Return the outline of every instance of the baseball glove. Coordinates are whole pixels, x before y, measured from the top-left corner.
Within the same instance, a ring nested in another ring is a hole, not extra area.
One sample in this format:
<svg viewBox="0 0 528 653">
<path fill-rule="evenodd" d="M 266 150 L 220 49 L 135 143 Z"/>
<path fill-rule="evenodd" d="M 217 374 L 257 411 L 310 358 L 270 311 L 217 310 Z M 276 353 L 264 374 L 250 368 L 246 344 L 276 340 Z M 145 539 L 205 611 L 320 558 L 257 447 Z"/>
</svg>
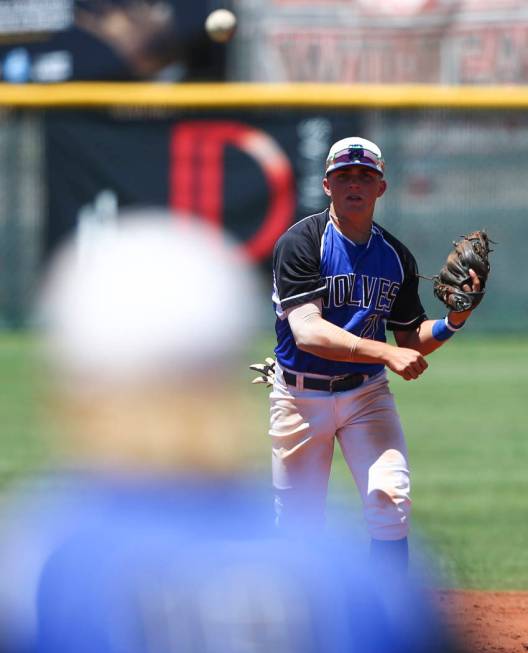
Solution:
<svg viewBox="0 0 528 653">
<path fill-rule="evenodd" d="M 259 373 L 257 377 L 252 380 L 252 384 L 261 384 L 265 383 L 268 388 L 274 384 L 275 374 L 275 361 L 272 357 L 267 357 L 264 363 L 257 363 L 250 365 L 249 369 L 250 369 Z"/>
<path fill-rule="evenodd" d="M 488 256 L 491 251 L 490 246 L 491 241 L 485 231 L 481 230 L 460 237 L 460 240 L 453 242 L 454 247 L 448 256 L 446 262 L 437 275 L 433 276 L 433 287 L 434 295 L 439 299 L 450 309 L 457 312 L 474 309 L 481 301 L 485 293 L 484 289 L 490 270 Z M 472 280 L 469 273 L 470 269 L 474 270 L 480 281 L 480 288 L 478 292 L 464 289 L 464 285 L 472 289 Z"/>
</svg>

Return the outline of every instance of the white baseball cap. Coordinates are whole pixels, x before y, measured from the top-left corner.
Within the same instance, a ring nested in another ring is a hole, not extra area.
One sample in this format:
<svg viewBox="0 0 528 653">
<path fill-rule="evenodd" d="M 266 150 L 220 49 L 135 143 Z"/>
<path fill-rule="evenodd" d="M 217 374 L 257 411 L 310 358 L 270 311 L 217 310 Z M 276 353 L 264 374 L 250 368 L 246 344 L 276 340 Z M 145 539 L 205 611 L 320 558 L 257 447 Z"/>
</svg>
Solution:
<svg viewBox="0 0 528 653">
<path fill-rule="evenodd" d="M 258 322 L 258 289 L 253 268 L 240 256 L 226 237 L 203 222 L 177 219 L 166 212 L 152 210 L 123 213 L 115 226 L 102 226 L 81 249 L 77 240 L 71 239 L 55 257 L 44 284 L 37 310 L 48 339 L 49 352 L 62 370 L 79 377 L 122 382 L 147 378 L 161 374 L 185 377 L 193 371 L 214 370 L 229 362 L 251 337 Z"/>
<path fill-rule="evenodd" d="M 384 161 L 381 150 L 376 144 L 366 139 L 358 137 L 348 137 L 335 142 L 331 147 L 326 160 L 325 174 L 346 166 L 357 165 L 365 166 L 373 169 L 382 175 L 384 174 Z"/>
</svg>

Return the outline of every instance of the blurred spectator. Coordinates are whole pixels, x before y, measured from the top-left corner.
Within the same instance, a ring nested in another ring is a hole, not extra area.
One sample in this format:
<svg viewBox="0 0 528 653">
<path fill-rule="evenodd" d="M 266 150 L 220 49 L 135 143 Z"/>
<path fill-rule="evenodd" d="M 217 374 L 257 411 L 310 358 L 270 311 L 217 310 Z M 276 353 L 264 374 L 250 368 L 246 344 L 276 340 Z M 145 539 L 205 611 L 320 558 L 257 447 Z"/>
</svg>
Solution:
<svg viewBox="0 0 528 653">
<path fill-rule="evenodd" d="M 0 46 L 1 80 L 15 83 L 101 80 L 129 81 L 157 78 L 178 81 L 193 79 L 224 79 L 225 49 L 211 42 L 205 34 L 203 25 L 209 10 L 209 0 L 76 0 L 72 25 L 37 41 L 12 37 L 7 45 Z"/>
<path fill-rule="evenodd" d="M 244 347 L 255 331 L 260 297 L 251 268 L 217 235 L 193 223 L 153 215 L 93 226 L 60 252 L 52 266 L 39 301 L 54 409 L 66 426 L 58 471 L 29 485 L 26 498 L 12 499 L 0 538 L 0 649 L 5 653 L 182 653 L 265 652 L 430 653 L 450 650 L 442 629 L 426 601 L 409 585 L 404 588 L 371 577 L 353 541 L 283 540 L 273 536 L 267 491 L 249 474 L 244 449 L 248 444 L 233 382 Z"/>
</svg>

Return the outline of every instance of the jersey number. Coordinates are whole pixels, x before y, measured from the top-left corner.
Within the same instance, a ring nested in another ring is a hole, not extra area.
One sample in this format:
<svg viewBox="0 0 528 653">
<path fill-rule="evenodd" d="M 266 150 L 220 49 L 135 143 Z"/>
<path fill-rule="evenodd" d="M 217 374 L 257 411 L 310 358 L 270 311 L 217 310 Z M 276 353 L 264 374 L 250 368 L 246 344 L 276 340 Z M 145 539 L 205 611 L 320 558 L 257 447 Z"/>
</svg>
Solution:
<svg viewBox="0 0 528 653">
<path fill-rule="evenodd" d="M 367 319 L 360 334 L 360 338 L 374 339 L 377 332 L 380 318 L 380 315 L 376 314 L 371 314 Z"/>
</svg>

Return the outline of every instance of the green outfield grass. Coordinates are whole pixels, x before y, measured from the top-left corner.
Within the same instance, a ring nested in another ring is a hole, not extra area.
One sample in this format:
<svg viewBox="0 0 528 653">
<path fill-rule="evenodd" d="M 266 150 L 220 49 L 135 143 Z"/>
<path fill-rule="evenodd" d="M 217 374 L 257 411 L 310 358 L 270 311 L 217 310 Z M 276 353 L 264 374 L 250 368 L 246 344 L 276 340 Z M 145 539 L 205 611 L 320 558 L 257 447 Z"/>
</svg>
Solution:
<svg viewBox="0 0 528 653">
<path fill-rule="evenodd" d="M 0 333 L 0 488 L 4 487 L 14 478 L 31 472 L 46 462 L 48 454 L 48 448 L 42 430 L 42 421 L 37 417 L 36 400 L 38 390 L 35 381 L 33 341 L 26 334 L 12 333 Z"/>
<path fill-rule="evenodd" d="M 430 368 L 418 382 L 407 382 L 395 377 L 393 385 L 408 438 L 413 475 L 414 523 L 440 555 L 441 567 L 461 587 L 512 589 L 528 589 L 528 436 L 528 339 L 477 338 L 468 330 L 429 357 Z"/>
<path fill-rule="evenodd" d="M 446 581 L 456 586 L 486 589 L 528 589 L 528 366 L 528 339 L 475 336 L 469 329 L 429 357 L 430 367 L 419 381 L 406 382 L 391 374 L 391 379 L 408 439 L 413 476 L 413 548 L 425 547 L 434 554 L 435 564 Z M 47 462 L 49 453 L 45 424 L 37 415 L 35 398 L 41 386 L 34 383 L 32 340 L 25 334 L 0 334 L 0 448 L 0 484 L 3 489 L 16 477 L 31 472 Z M 247 383 L 252 374 L 244 368 L 239 374 L 248 413 L 247 436 L 254 445 L 255 466 L 267 472 L 269 464 L 269 452 L 266 434 L 268 407 L 265 388 Z M 337 452 L 329 502 L 330 523 L 340 523 L 357 505 L 356 491 L 341 457 Z M 270 336 L 255 343 L 250 361 L 271 353 L 273 344 Z"/>
</svg>

